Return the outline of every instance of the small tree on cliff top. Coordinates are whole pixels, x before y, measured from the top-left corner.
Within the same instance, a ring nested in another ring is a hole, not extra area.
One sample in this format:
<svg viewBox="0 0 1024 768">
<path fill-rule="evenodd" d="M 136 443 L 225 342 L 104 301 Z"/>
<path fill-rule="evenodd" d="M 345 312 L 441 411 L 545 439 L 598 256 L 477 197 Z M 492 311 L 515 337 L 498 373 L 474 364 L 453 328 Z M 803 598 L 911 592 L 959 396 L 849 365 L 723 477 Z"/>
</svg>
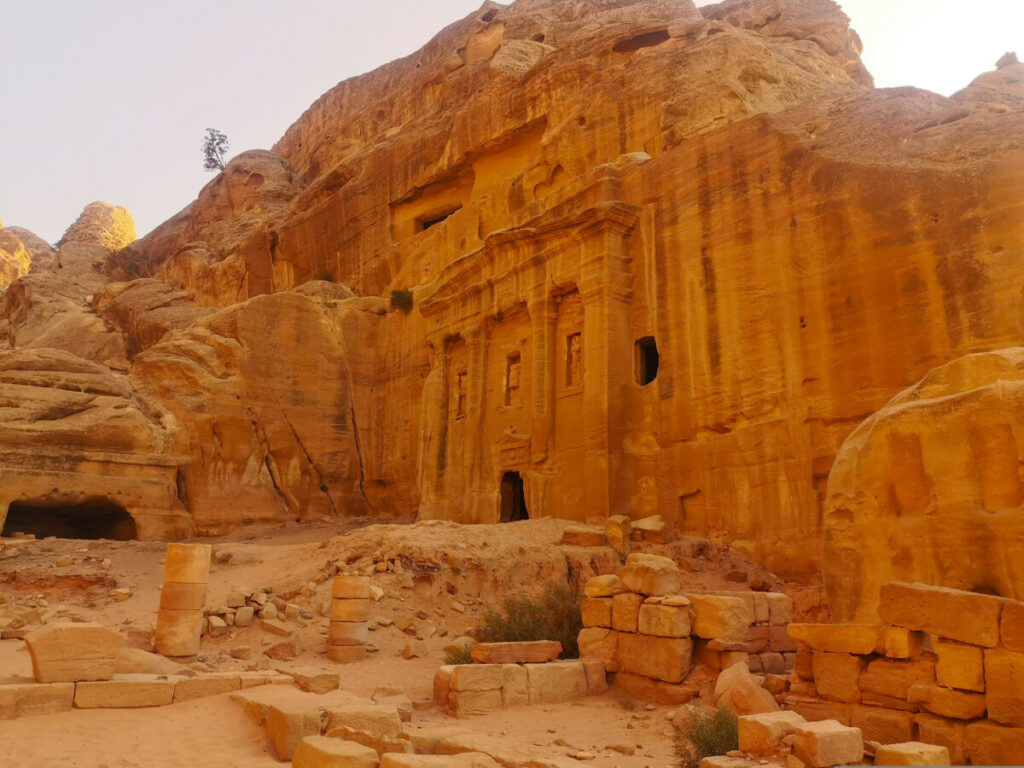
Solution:
<svg viewBox="0 0 1024 768">
<path fill-rule="evenodd" d="M 208 127 L 203 144 L 204 166 L 205 171 L 223 171 L 225 167 L 225 157 L 226 153 L 229 148 L 229 143 L 226 135 L 215 129 Z"/>
</svg>

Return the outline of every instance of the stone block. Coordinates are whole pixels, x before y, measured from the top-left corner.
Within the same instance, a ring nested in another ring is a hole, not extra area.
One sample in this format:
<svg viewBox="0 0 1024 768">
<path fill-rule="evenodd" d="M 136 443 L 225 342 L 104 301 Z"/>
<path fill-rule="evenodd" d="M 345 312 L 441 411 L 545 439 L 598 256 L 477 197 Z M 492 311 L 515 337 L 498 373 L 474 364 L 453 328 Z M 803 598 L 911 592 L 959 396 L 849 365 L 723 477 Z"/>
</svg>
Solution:
<svg viewBox="0 0 1024 768">
<path fill-rule="evenodd" d="M 929 714 L 922 713 L 915 716 L 919 740 L 926 743 L 944 746 L 948 749 L 952 765 L 962 765 L 966 763 L 966 724 L 960 721 L 952 720 Z"/>
<path fill-rule="evenodd" d="M 246 627 L 250 626 L 254 618 L 255 609 L 251 606 L 242 606 L 237 608 L 235 614 L 235 626 L 240 627 Z"/>
<path fill-rule="evenodd" d="M 501 765 L 488 755 L 478 752 L 465 752 L 455 755 L 428 755 L 396 754 L 390 753 L 382 755 L 380 768 L 501 768 Z"/>
<path fill-rule="evenodd" d="M 372 600 L 355 598 L 332 598 L 330 614 L 330 620 L 338 622 L 367 622 L 369 615 L 369 607 Z"/>
<path fill-rule="evenodd" d="M 371 598 L 371 588 L 370 577 L 345 574 L 339 574 L 335 578 L 332 584 L 332 599 L 367 599 Z"/>
<path fill-rule="evenodd" d="M 1000 597 L 920 584 L 893 582 L 883 586 L 880 592 L 879 615 L 885 623 L 926 632 L 947 638 L 985 647 L 994 647 L 999 644 L 1001 610 L 1007 601 Z"/>
<path fill-rule="evenodd" d="M 433 688 L 432 699 L 435 704 L 444 705 L 448 704 L 448 699 L 451 688 L 451 679 L 455 666 L 453 665 L 442 665 L 435 673 L 433 681 Z"/>
<path fill-rule="evenodd" d="M 904 699 L 899 699 L 874 693 L 867 692 L 862 689 L 861 698 L 861 703 L 865 706 L 893 709 L 915 713 L 920 711 L 920 704 L 911 703 Z"/>
<path fill-rule="evenodd" d="M 800 679 L 808 681 L 813 681 L 813 651 L 806 647 L 797 650 L 793 671 Z"/>
<path fill-rule="evenodd" d="M 797 695 L 791 692 L 785 696 L 784 701 L 787 708 L 798 713 L 810 721 L 834 720 L 846 725 L 850 725 L 851 719 L 851 711 L 854 705 L 828 701 Z"/>
<path fill-rule="evenodd" d="M 712 595 L 687 594 L 694 611 L 693 634 L 706 639 L 715 639 L 742 643 L 753 620 L 750 609 L 743 599 L 732 597 Z"/>
<path fill-rule="evenodd" d="M 326 710 L 328 721 L 327 726 L 328 730 L 343 727 L 372 734 L 380 738 L 397 738 L 402 731 L 402 723 L 396 708 L 392 706 L 362 705 L 331 707 Z"/>
<path fill-rule="evenodd" d="M 772 756 L 782 744 L 782 738 L 793 733 L 796 725 L 807 721 L 799 713 L 788 711 L 773 712 L 740 716 L 738 720 L 739 747 L 740 751 L 766 756 Z"/>
<path fill-rule="evenodd" d="M 714 689 L 714 697 L 716 705 L 723 706 L 738 716 L 777 711 L 779 707 L 773 696 L 759 684 L 757 680 L 751 675 L 746 665 L 738 664 L 724 670 L 718 677 Z"/>
<path fill-rule="evenodd" d="M 584 590 L 585 596 L 590 598 L 611 597 L 626 591 L 618 575 L 610 574 L 597 576 L 590 578 L 585 585 Z"/>
<path fill-rule="evenodd" d="M 171 543 L 167 545 L 164 572 L 164 585 L 172 583 L 204 584 L 208 582 L 210 562 L 212 550 L 211 545 L 199 544 Z"/>
<path fill-rule="evenodd" d="M 163 585 L 160 593 L 159 608 L 174 610 L 203 610 L 206 602 L 207 582 L 197 583 L 168 582 Z"/>
<path fill-rule="evenodd" d="M 467 665 L 455 665 L 452 672 L 450 686 L 453 691 L 477 691 L 498 690 L 502 687 L 503 673 L 502 664 L 469 664 Z"/>
<path fill-rule="evenodd" d="M 159 609 L 154 639 L 157 652 L 164 656 L 175 657 L 195 656 L 199 651 L 203 620 L 203 612 L 198 610 L 181 610 Z"/>
<path fill-rule="evenodd" d="M 394 687 L 383 687 L 375 690 L 371 698 L 374 703 L 379 706 L 384 706 L 393 707 L 397 710 L 400 720 L 404 723 L 411 722 L 414 708 L 412 701 L 403 689 Z"/>
<path fill-rule="evenodd" d="M 683 575 L 674 560 L 660 556 L 634 553 L 627 557 L 626 563 L 620 570 L 618 575 L 626 590 L 648 596 L 678 594 L 682 592 Z"/>
<path fill-rule="evenodd" d="M 618 659 L 618 640 L 619 634 L 613 630 L 594 627 L 581 630 L 577 639 L 580 655 L 598 659 L 604 663 L 608 672 L 618 671 L 620 667 Z"/>
<path fill-rule="evenodd" d="M 1003 646 L 1011 650 L 1024 652 L 1024 602 L 1012 600 L 1006 600 L 1001 618 L 1001 642 Z"/>
<path fill-rule="evenodd" d="M 76 687 L 74 683 L 63 683 L 40 684 L 39 683 L 7 685 L 0 686 L 0 701 L 4 701 L 3 710 L 6 714 L 1 719 L 9 719 L 12 692 L 15 703 L 15 717 L 21 717 L 48 714 L 70 710 L 73 705 Z"/>
<path fill-rule="evenodd" d="M 935 672 L 938 684 L 943 686 L 977 692 L 985 692 L 985 667 L 982 649 L 978 647 L 940 638 L 935 638 L 932 647 L 937 657 Z"/>
<path fill-rule="evenodd" d="M 850 712 L 850 725 L 861 729 L 864 739 L 885 744 L 897 743 L 911 741 L 915 735 L 915 713 L 906 711 L 867 706 L 853 706 Z"/>
<path fill-rule="evenodd" d="M 74 706 L 81 709 L 90 708 L 133 708 L 171 705 L 174 697 L 175 683 L 165 679 L 161 680 L 149 675 L 125 675 L 123 679 L 104 681 L 78 683 L 75 687 Z"/>
<path fill-rule="evenodd" d="M 618 643 L 618 661 L 622 670 L 671 683 L 681 682 L 690 671 L 693 645 L 689 638 L 668 638 L 620 633 Z"/>
<path fill-rule="evenodd" d="M 351 622 L 331 621 L 328 628 L 328 644 L 333 645 L 365 645 L 368 640 L 368 622 Z"/>
<path fill-rule="evenodd" d="M 510 707 L 530 703 L 530 694 L 527 669 L 522 665 L 514 663 L 502 664 L 502 701 L 503 707 Z"/>
<path fill-rule="evenodd" d="M 970 720 L 982 717 L 986 710 L 986 695 L 955 690 L 932 684 L 913 684 L 909 689 L 907 699 L 913 703 L 919 703 L 928 711 L 935 714 L 956 719 Z"/>
<path fill-rule="evenodd" d="M 984 656 L 985 695 L 989 719 L 1005 725 L 1024 727 L 1024 653 L 998 648 L 985 651 Z M 1024 761 L 1024 753 L 1020 756 Z"/>
<path fill-rule="evenodd" d="M 667 525 L 663 518 L 659 515 L 654 515 L 631 521 L 632 527 L 631 538 L 639 534 L 642 540 L 655 543 L 665 543 L 668 529 Z"/>
<path fill-rule="evenodd" d="M 613 515 L 608 518 L 605 525 L 605 534 L 608 544 L 617 552 L 621 555 L 628 555 L 630 552 L 630 539 L 632 528 L 631 521 L 629 517 L 622 515 Z"/>
<path fill-rule="evenodd" d="M 988 720 L 968 724 L 965 729 L 965 749 L 973 765 L 1019 765 L 1024 763 L 1024 728 L 1006 727 Z"/>
<path fill-rule="evenodd" d="M 840 764 L 862 762 L 864 755 L 864 747 L 862 735 L 858 728 L 845 726 L 834 719 L 797 725 L 794 730 L 793 741 L 793 754 L 811 768 L 828 768 Z"/>
<path fill-rule="evenodd" d="M 478 643 L 471 647 L 471 655 L 474 661 L 480 664 L 541 663 L 556 659 L 562 652 L 561 642 L 546 640 L 533 641 L 508 642 L 496 643 Z"/>
<path fill-rule="evenodd" d="M 699 696 L 699 689 L 684 683 L 669 683 L 628 672 L 618 672 L 615 677 L 615 685 L 633 697 L 641 700 L 669 706 L 675 706 L 686 703 Z"/>
<path fill-rule="evenodd" d="M 770 625 L 754 625 L 749 627 L 745 638 L 746 652 L 752 654 L 756 654 L 768 651 L 770 647 Z"/>
<path fill-rule="evenodd" d="M 583 627 L 601 627 L 610 628 L 612 625 L 612 614 L 613 598 L 591 598 L 585 597 L 581 599 L 581 610 Z"/>
<path fill-rule="evenodd" d="M 606 544 L 604 529 L 596 526 L 575 525 L 566 527 L 563 531 L 561 542 L 562 546 L 600 547 Z"/>
<path fill-rule="evenodd" d="M 866 665 L 861 657 L 850 654 L 814 651 L 812 662 L 814 681 L 818 694 L 827 699 L 854 704 L 860 700 L 859 678 Z"/>
<path fill-rule="evenodd" d="M 913 660 L 901 660 L 879 659 L 869 662 L 859 681 L 859 686 L 862 691 L 897 699 L 907 700 L 910 687 L 915 684 L 929 684 L 935 682 L 935 659 L 928 657 L 920 657 Z"/>
<path fill-rule="evenodd" d="M 239 674 L 221 673 L 194 677 L 177 681 L 174 690 L 173 702 L 177 703 L 203 697 L 241 690 L 242 684 Z"/>
<path fill-rule="evenodd" d="M 263 654 L 269 658 L 278 661 L 286 661 L 294 658 L 302 652 L 303 648 L 300 638 L 296 635 L 292 635 L 277 642 L 263 649 Z"/>
<path fill-rule="evenodd" d="M 882 766 L 947 766 L 951 764 L 949 750 L 943 746 L 910 741 L 903 743 L 883 745 L 876 751 L 875 764 Z"/>
<path fill-rule="evenodd" d="M 33 630 L 24 637 L 30 655 L 35 679 L 41 683 L 109 680 L 113 677 L 119 654 L 125 643 L 124 636 L 106 627 L 93 623 L 51 623 Z"/>
<path fill-rule="evenodd" d="M 772 625 L 769 629 L 769 647 L 771 651 L 784 653 L 795 652 L 798 650 L 796 643 L 790 637 L 788 633 L 788 627 L 781 625 Z"/>
<path fill-rule="evenodd" d="M 272 705 L 267 707 L 264 728 L 273 754 L 281 761 L 290 761 L 294 756 L 300 742 L 308 736 L 319 736 L 321 727 L 321 714 L 318 708 L 298 704 L 292 705 Z"/>
<path fill-rule="evenodd" d="M 292 762 L 292 768 L 378 768 L 380 760 L 376 751 L 368 747 L 349 741 L 317 735 L 303 737 L 296 748 Z"/>
<path fill-rule="evenodd" d="M 788 595 L 780 593 L 768 592 L 764 594 L 769 610 L 769 621 L 770 625 L 786 626 L 792 623 L 793 613 L 793 605 L 792 600 Z"/>
<path fill-rule="evenodd" d="M 0 720 L 8 720 L 18 717 L 18 692 L 19 686 L 15 685 L 0 685 Z"/>
<path fill-rule="evenodd" d="M 282 667 L 277 670 L 292 677 L 299 690 L 320 694 L 337 689 L 340 684 L 340 674 L 329 672 L 313 667 Z"/>
<path fill-rule="evenodd" d="M 885 626 L 885 654 L 888 658 L 899 659 L 909 659 L 915 657 L 921 653 L 925 637 L 924 633 L 911 630 L 901 627 Z"/>
<path fill-rule="evenodd" d="M 480 714 L 497 710 L 503 707 L 502 691 L 498 689 L 493 690 L 468 691 L 458 691 L 452 690 L 449 695 L 449 706 L 453 714 L 458 717 L 474 714 Z"/>
<path fill-rule="evenodd" d="M 601 694 L 608 690 L 607 673 L 603 662 L 599 660 L 584 657 L 579 660 L 583 664 L 587 682 L 587 691 L 590 696 Z"/>
<path fill-rule="evenodd" d="M 835 653 L 866 655 L 885 652 L 885 628 L 881 625 L 845 624 L 803 624 L 796 623 L 788 625 L 788 634 L 797 644 L 809 647 L 813 650 Z"/>
<path fill-rule="evenodd" d="M 577 660 L 538 664 L 525 664 L 528 676 L 529 698 L 531 704 L 564 702 L 579 699 L 588 695 L 587 679 L 583 664 Z"/>
<path fill-rule="evenodd" d="M 769 652 L 760 654 L 759 658 L 761 659 L 763 671 L 767 673 L 782 675 L 786 672 L 786 661 L 784 656 L 779 653 Z"/>
<path fill-rule="evenodd" d="M 330 738 L 352 742 L 371 749 L 380 756 L 386 752 L 413 753 L 413 748 L 411 742 L 403 736 L 392 738 L 380 737 L 367 732 L 343 727 L 330 728 L 324 735 Z"/>
<path fill-rule="evenodd" d="M 637 628 L 640 633 L 654 636 L 680 638 L 689 636 L 691 628 L 689 613 L 689 608 L 684 606 L 671 606 L 660 604 L 645 604 L 639 607 Z"/>
<path fill-rule="evenodd" d="M 351 663 L 361 661 L 366 657 L 366 645 L 327 645 L 327 655 L 330 660 L 339 663 Z"/>
<path fill-rule="evenodd" d="M 613 597 L 612 626 L 616 631 L 633 633 L 637 631 L 638 614 L 644 599 L 643 595 L 632 593 L 624 593 Z"/>
</svg>

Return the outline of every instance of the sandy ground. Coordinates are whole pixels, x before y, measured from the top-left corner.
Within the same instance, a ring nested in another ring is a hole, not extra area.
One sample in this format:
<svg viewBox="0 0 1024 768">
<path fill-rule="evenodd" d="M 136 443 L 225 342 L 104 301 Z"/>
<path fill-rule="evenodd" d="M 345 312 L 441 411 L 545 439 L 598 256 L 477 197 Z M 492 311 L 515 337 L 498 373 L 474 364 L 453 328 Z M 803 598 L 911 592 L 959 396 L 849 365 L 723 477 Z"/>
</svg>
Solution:
<svg viewBox="0 0 1024 768">
<path fill-rule="evenodd" d="M 559 548 L 564 521 L 543 520 L 503 526 L 497 538 L 493 526 L 460 526 L 448 523 L 393 524 L 358 527 L 361 523 L 318 523 L 259 530 L 215 540 L 207 606 L 221 606 L 230 588 L 268 589 L 311 612 L 314 618 L 289 620 L 306 645 L 302 655 L 286 662 L 272 661 L 260 653 L 266 643 L 258 622 L 218 638 L 204 637 L 201 654 L 189 663 L 198 670 L 219 671 L 306 666 L 341 672 L 341 688 L 368 698 L 379 687 L 400 688 L 414 701 L 413 724 L 454 725 L 544 748 L 549 755 L 566 759 L 580 750 L 596 755 L 587 764 L 602 768 L 639 768 L 672 765 L 672 732 L 667 716 L 671 707 L 650 707 L 613 688 L 608 693 L 567 704 L 518 707 L 457 720 L 431 703 L 433 674 L 444 661 L 444 646 L 471 627 L 482 608 L 540 578 L 574 576 L 576 580 L 617 567 L 616 555 L 609 549 Z M 80 766 L 89 768 L 282 765 L 269 755 L 263 732 L 226 694 L 153 709 L 79 710 L 0 722 L 0 766 Z M 147 648 L 156 617 L 165 545 L 161 543 L 62 540 L 26 541 L 1 539 L 0 552 L 0 616 L 29 608 L 96 621 L 126 633 L 134 645 Z M 325 640 L 332 564 L 369 571 L 386 595 L 371 607 L 371 641 L 376 648 L 363 662 L 341 665 L 326 659 Z M 746 569 L 752 579 L 773 579 L 735 554 L 685 542 L 671 551 L 691 569 L 692 589 L 736 589 L 737 568 Z M 0 684 L 31 679 L 31 664 L 22 640 L 0 640 Z M 254 654 L 247 660 L 231 658 L 231 650 L 250 645 Z M 111 597 L 110 589 L 129 587 L 132 596 L 120 602 Z M 407 645 L 426 651 L 422 658 L 402 658 Z"/>
</svg>

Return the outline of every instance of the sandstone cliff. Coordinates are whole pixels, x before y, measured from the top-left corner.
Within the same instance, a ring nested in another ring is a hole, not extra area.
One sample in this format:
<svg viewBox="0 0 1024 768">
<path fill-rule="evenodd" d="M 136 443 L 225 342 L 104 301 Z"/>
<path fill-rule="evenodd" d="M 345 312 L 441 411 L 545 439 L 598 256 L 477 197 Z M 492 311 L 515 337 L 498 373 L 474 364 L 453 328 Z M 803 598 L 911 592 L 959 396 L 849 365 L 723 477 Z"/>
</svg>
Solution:
<svg viewBox="0 0 1024 768">
<path fill-rule="evenodd" d="M 1024 347 L 966 356 L 930 371 L 922 380 L 896 396 L 860 426 L 844 442 L 830 475 L 824 521 L 825 551 L 823 566 L 831 611 L 837 620 L 876 622 L 880 587 L 891 581 L 915 581 L 1019 599 L 1024 593 L 1024 519 L 1021 514 L 1024 495 L 1020 468 L 1024 447 Z"/>
<path fill-rule="evenodd" d="M 242 153 L 184 210 L 134 244 L 65 243 L 60 253 L 89 263 L 72 289 L 35 290 L 31 274 L 14 283 L 1 310 L 9 346 L 61 348 L 74 315 L 85 340 L 69 351 L 127 374 L 133 394 L 164 417 L 176 469 L 176 499 L 201 530 L 220 530 L 246 521 L 360 513 L 497 521 L 510 492 L 531 516 L 661 515 L 679 530 L 730 541 L 780 572 L 808 571 L 819 565 L 825 483 L 839 447 L 859 423 L 936 366 L 968 353 L 1020 344 L 1024 274 L 1024 65 L 1008 60 L 950 99 L 911 88 L 875 90 L 858 56 L 860 41 L 832 0 L 732 0 L 698 10 L 689 0 L 521 0 L 507 7 L 491 3 L 448 27 L 417 53 L 336 86 L 310 107 L 272 150 Z M 46 316 L 68 320 L 67 330 L 51 331 Z"/>
</svg>

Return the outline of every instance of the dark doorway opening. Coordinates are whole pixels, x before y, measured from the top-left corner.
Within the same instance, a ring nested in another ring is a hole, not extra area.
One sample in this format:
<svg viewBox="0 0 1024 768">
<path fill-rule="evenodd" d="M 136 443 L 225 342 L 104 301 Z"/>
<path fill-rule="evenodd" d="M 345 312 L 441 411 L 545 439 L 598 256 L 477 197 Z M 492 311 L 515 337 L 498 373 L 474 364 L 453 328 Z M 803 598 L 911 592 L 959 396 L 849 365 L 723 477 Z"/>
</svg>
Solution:
<svg viewBox="0 0 1024 768">
<path fill-rule="evenodd" d="M 654 337 L 646 337 L 636 341 L 636 380 L 643 387 L 656 379 L 660 362 L 660 357 Z"/>
<path fill-rule="evenodd" d="M 133 540 L 138 537 L 135 521 L 122 506 L 107 499 L 99 499 L 73 505 L 14 502 L 10 504 L 2 533 L 5 537 L 17 532 L 35 535 L 38 539 L 50 536 L 72 539 L 96 539 Z"/>
<path fill-rule="evenodd" d="M 500 521 L 504 523 L 529 519 L 526 503 L 523 480 L 518 472 L 505 472 L 502 478 L 500 487 L 501 495 L 501 510 Z"/>
</svg>

